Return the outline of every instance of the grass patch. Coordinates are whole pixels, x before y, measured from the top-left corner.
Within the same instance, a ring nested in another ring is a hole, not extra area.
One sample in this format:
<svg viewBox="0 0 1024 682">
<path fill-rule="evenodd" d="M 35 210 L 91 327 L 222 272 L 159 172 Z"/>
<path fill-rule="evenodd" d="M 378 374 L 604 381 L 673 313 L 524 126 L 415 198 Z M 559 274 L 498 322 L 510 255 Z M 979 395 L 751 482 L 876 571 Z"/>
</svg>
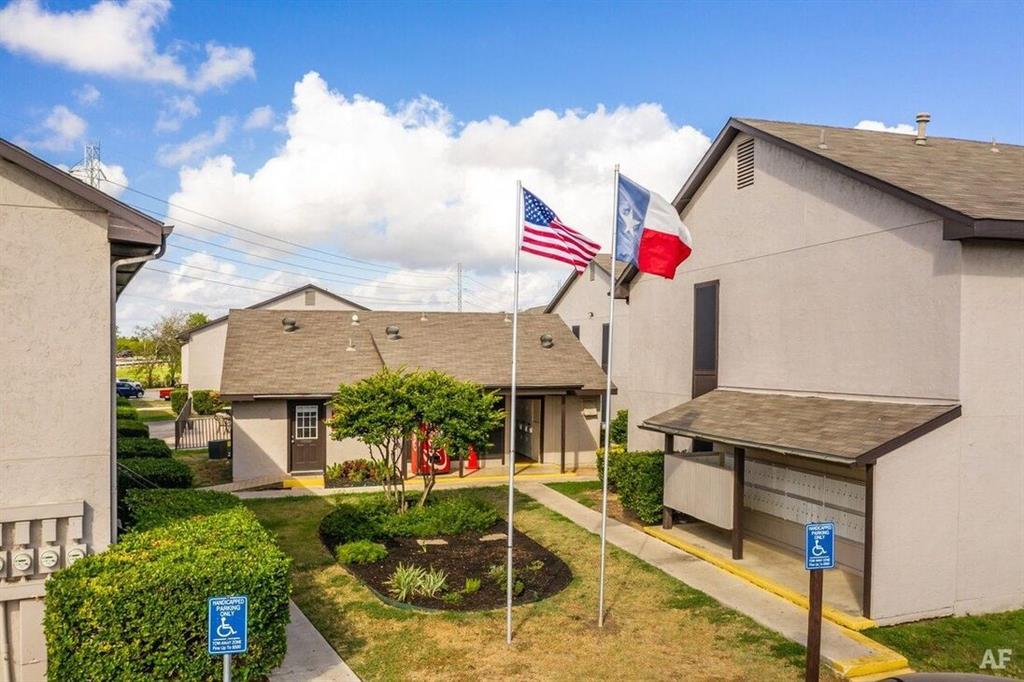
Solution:
<svg viewBox="0 0 1024 682">
<path fill-rule="evenodd" d="M 174 420 L 176 416 L 170 406 L 170 402 L 161 400 L 146 400 L 141 399 L 132 401 L 132 406 L 135 407 L 138 413 L 138 419 L 143 422 L 147 422 L 169 420 Z"/>
<path fill-rule="evenodd" d="M 949 617 L 865 630 L 864 634 L 904 654 L 913 668 L 922 671 L 943 671 L 987 674 L 1020 679 L 1024 677 L 1024 656 L 1021 650 L 1024 639 L 1024 609 L 1000 613 L 975 616 Z M 988 649 L 998 658 L 998 649 L 1014 649 L 1005 670 L 978 670 Z"/>
<path fill-rule="evenodd" d="M 579 503 L 592 509 L 598 508 L 598 504 L 595 500 L 594 491 L 599 493 L 602 489 L 602 481 L 564 481 L 562 482 L 554 482 L 545 484 L 550 488 L 560 493 L 569 497 Z"/>
<path fill-rule="evenodd" d="M 801 680 L 803 649 L 623 551 L 611 547 L 607 567 L 606 602 L 609 609 L 605 630 L 596 629 L 598 538 L 526 496 L 518 495 L 515 526 L 565 560 L 575 577 L 565 590 L 540 602 L 514 608 L 515 638 L 512 648 L 504 645 L 504 609 L 473 613 L 427 614 L 386 606 L 332 558 L 317 537 L 318 522 L 338 504 L 355 500 L 356 494 L 335 495 L 252 500 L 246 502 L 293 560 L 293 598 L 323 635 L 362 678 L 378 680 L 430 679 L 442 674 L 453 681 L 492 678 L 549 679 L 635 679 L 641 669 L 649 679 L 744 679 Z M 437 496 L 464 495 L 482 499 L 501 510 L 507 490 L 496 487 L 437 492 Z"/>
<path fill-rule="evenodd" d="M 178 450 L 173 452 L 173 458 L 183 463 L 192 470 L 194 479 L 194 487 L 204 487 L 232 482 L 231 459 L 209 460 L 207 448 L 192 450 Z"/>
</svg>

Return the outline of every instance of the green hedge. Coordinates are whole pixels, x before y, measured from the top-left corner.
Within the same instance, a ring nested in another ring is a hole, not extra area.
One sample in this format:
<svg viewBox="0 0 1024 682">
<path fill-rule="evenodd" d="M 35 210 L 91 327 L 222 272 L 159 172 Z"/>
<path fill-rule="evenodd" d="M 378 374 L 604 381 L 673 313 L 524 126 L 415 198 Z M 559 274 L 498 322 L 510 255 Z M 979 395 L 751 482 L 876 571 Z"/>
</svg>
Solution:
<svg viewBox="0 0 1024 682">
<path fill-rule="evenodd" d="M 331 512 L 321 520 L 318 531 L 322 542 L 333 553 L 336 547 L 346 543 L 363 540 L 375 541 L 385 539 L 387 535 L 384 529 L 385 519 L 392 513 L 381 495 L 368 495 L 356 501 L 341 503 Z"/>
<path fill-rule="evenodd" d="M 191 488 L 193 481 L 192 471 L 185 464 L 174 459 L 156 458 L 126 458 L 118 461 L 118 491 L 125 491 L 137 488 Z"/>
<path fill-rule="evenodd" d="M 118 420 L 138 420 L 138 413 L 135 407 L 118 405 L 116 409 L 116 415 Z"/>
<path fill-rule="evenodd" d="M 119 419 L 117 421 L 117 433 L 118 437 L 129 438 L 148 438 L 150 435 L 148 426 L 140 421 L 127 419 Z"/>
<path fill-rule="evenodd" d="M 623 505 L 646 523 L 657 523 L 661 518 L 663 501 L 664 467 L 664 454 L 660 451 L 619 452 L 613 449 L 609 464 L 609 486 L 615 489 Z M 599 476 L 603 465 L 603 453 L 598 453 Z"/>
<path fill-rule="evenodd" d="M 124 458 L 172 458 L 172 450 L 164 441 L 154 438 L 117 438 L 117 455 L 119 459 Z"/>
<path fill-rule="evenodd" d="M 188 389 L 185 387 L 179 387 L 172 390 L 170 398 L 171 406 L 172 410 L 175 414 L 179 414 L 188 398 Z"/>
<path fill-rule="evenodd" d="M 149 530 L 176 521 L 197 516 L 206 516 L 231 508 L 241 506 L 241 500 L 230 493 L 204 490 L 184 489 L 133 489 L 126 492 L 124 502 L 126 511 L 125 524 L 133 532 Z"/>
<path fill-rule="evenodd" d="M 44 621 L 48 652 L 48 678 L 52 681 L 172 680 L 194 682 L 220 679 L 222 660 L 207 654 L 207 597 L 245 594 L 249 600 L 248 653 L 234 656 L 233 673 L 237 680 L 263 680 L 285 659 L 289 590 L 289 559 L 277 548 L 272 537 L 246 508 L 238 507 L 212 515 L 179 521 L 149 531 L 128 533 L 120 543 L 52 575 L 46 583 L 46 607 Z"/>
<path fill-rule="evenodd" d="M 221 410 L 225 407 L 225 403 L 220 400 L 220 396 L 218 392 L 209 390 L 197 390 L 192 392 L 192 405 L 194 412 L 200 415 L 211 415 Z"/>
<path fill-rule="evenodd" d="M 116 404 L 118 407 L 127 406 L 131 406 L 131 403 L 129 399 L 123 396 L 117 395 L 116 398 Z"/>
<path fill-rule="evenodd" d="M 619 410 L 611 421 L 609 438 L 611 442 L 615 444 L 620 445 L 624 448 L 628 448 L 628 410 Z"/>
</svg>

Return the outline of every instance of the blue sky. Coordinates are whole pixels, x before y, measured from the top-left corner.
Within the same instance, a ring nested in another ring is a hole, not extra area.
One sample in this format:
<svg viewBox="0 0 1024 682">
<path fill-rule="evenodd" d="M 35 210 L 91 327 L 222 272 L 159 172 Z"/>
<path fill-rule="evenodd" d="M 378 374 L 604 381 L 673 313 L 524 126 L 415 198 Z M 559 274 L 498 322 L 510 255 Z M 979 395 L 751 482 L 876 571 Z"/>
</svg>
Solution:
<svg viewBox="0 0 1024 682">
<path fill-rule="evenodd" d="M 73 31 L 66 51 L 49 45 L 50 20 L 73 20 L 94 9 L 92 2 L 19 2 L 0 10 L 0 81 L 4 82 L 0 133 L 55 163 L 74 164 L 84 138 L 101 141 L 104 162 L 122 167 L 126 185 L 219 218 L 333 252 L 388 263 L 386 270 L 412 290 L 416 283 L 397 270 L 448 271 L 440 256 L 402 247 L 416 234 L 443 227 L 401 223 L 408 211 L 373 212 L 374 202 L 386 201 L 371 191 L 347 195 L 346 207 L 364 201 L 366 210 L 308 213 L 294 222 L 265 208 L 257 216 L 237 208 L 245 193 L 227 202 L 183 184 L 180 168 L 204 169 L 194 182 L 221 190 L 270 165 L 290 143 L 308 148 L 317 128 L 353 113 L 366 147 L 339 133 L 329 143 L 340 145 L 335 168 L 329 155 L 284 174 L 337 175 L 347 188 L 360 181 L 347 173 L 367 158 L 422 154 L 420 174 L 461 172 L 460 188 L 499 172 L 478 159 L 467 165 L 463 157 L 531 147 L 521 136 L 568 140 L 563 146 L 539 145 L 537 154 L 564 158 L 515 162 L 548 202 L 586 223 L 592 190 L 582 189 L 558 204 L 570 176 L 583 183 L 588 176 L 577 169 L 557 177 L 567 158 L 592 154 L 601 168 L 618 149 L 602 138 L 620 138 L 632 148 L 642 143 L 629 130 L 664 136 L 665 157 L 650 151 L 637 156 L 632 174 L 668 195 L 680 186 L 707 141 L 687 126 L 712 138 L 730 114 L 846 126 L 870 119 L 891 126 L 910 123 L 919 109 L 932 112 L 930 134 L 1024 143 L 1024 2 L 911 3 L 875 2 L 844 3 L 532 3 L 203 3 L 145 0 L 147 12 Z M 261 297 L 254 291 L 213 289 L 196 279 L 158 304 L 126 311 L 138 321 L 179 301 L 215 308 Z M 508 278 L 500 258 L 489 252 L 478 261 L 479 303 L 504 301 Z M 313 132 L 286 129 L 296 85 L 312 70 L 319 74 L 303 112 Z M 303 191 L 267 172 L 258 194 L 288 193 L 270 205 L 298 214 L 291 198 Z M 541 300 L 565 274 L 539 264 L 529 294 Z M 121 30 L 153 43 L 140 54 L 107 33 Z M 487 124 L 479 146 L 458 138 L 496 116 L 515 130 Z M 414 137 L 375 132 L 399 117 L 406 130 L 421 127 Z M 274 273 L 242 266 L 221 275 L 261 279 Z M 173 214 L 162 204 L 127 191 L 122 199 Z M 353 111 L 356 93 L 383 107 L 384 112 Z M 472 263 L 475 241 L 444 246 Z M 480 202 L 446 185 L 445 202 Z M 203 165 L 218 154 L 231 157 L 231 171 Z M 257 107 L 269 107 L 260 126 L 245 126 Z M 437 144 L 453 149 L 440 166 L 432 150 Z M 418 123 L 409 123 L 409 102 L 420 102 Z M 281 288 L 293 280 L 282 278 L 252 287 Z M 216 67 L 204 82 L 197 71 L 204 61 Z M 548 108 L 558 119 L 545 122 L 531 117 Z M 446 226 L 458 233 L 469 212 Z M 334 227 L 304 231 L 310 220 Z M 91 52 L 110 57 L 107 62 L 80 57 Z M 637 109 L 643 103 L 655 104 L 659 114 Z M 311 195 L 303 197 L 303 210 L 320 199 Z M 175 216 L 202 223 L 194 213 Z M 572 109 L 583 122 L 563 117 Z M 592 116 L 602 104 L 609 115 Z M 442 308 L 448 298 L 429 299 Z M 211 43 L 229 52 L 210 52 Z M 215 243 L 234 243 L 224 234 Z M 221 272 L 223 263 L 205 262 Z"/>
</svg>

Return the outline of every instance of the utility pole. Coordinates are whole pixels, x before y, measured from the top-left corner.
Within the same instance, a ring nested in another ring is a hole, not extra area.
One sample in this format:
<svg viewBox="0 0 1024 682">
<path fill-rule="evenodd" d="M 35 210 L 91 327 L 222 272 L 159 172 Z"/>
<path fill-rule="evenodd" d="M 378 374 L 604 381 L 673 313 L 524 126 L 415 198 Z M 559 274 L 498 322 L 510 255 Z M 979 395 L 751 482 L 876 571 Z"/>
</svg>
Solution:
<svg viewBox="0 0 1024 682">
<path fill-rule="evenodd" d="M 457 308 L 458 312 L 463 312 L 463 275 L 462 262 L 457 263 Z"/>
<path fill-rule="evenodd" d="M 101 180 L 106 180 L 101 164 L 101 150 L 100 143 L 84 143 L 83 161 L 72 168 L 70 173 L 78 177 L 92 186 L 99 189 Z"/>
</svg>

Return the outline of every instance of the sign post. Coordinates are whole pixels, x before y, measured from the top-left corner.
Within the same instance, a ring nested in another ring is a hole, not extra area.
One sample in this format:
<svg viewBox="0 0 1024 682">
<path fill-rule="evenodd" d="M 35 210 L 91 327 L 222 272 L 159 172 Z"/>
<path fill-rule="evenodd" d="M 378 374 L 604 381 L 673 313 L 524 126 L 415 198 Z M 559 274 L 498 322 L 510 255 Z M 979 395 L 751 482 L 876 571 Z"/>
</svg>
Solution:
<svg viewBox="0 0 1024 682">
<path fill-rule="evenodd" d="M 248 647 L 247 633 L 248 619 L 248 605 L 247 596 L 236 595 L 208 598 L 208 654 L 223 656 L 223 682 L 231 682 L 231 655 L 245 653 Z"/>
<path fill-rule="evenodd" d="M 823 589 L 823 570 L 835 568 L 835 530 L 833 522 L 805 524 L 805 567 L 810 573 L 809 592 L 809 608 L 805 676 L 805 682 L 818 682 L 820 673 L 820 655 Z"/>
</svg>

